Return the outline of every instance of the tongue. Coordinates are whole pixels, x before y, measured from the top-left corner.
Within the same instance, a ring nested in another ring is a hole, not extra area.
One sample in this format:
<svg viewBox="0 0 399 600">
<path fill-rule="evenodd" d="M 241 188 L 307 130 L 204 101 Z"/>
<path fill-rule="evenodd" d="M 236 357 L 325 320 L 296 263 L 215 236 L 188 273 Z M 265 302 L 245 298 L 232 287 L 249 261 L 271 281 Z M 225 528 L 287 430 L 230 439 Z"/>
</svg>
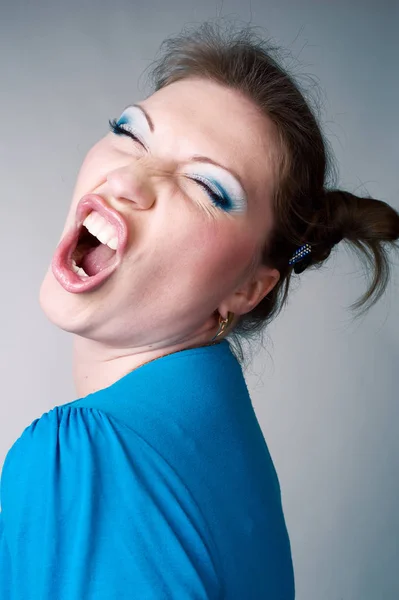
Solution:
<svg viewBox="0 0 399 600">
<path fill-rule="evenodd" d="M 100 245 L 88 251 L 81 262 L 81 266 L 85 272 L 89 276 L 93 276 L 97 274 L 101 271 L 108 267 L 112 262 L 115 256 L 116 252 L 108 246 L 104 244 L 100 244 Z"/>
</svg>

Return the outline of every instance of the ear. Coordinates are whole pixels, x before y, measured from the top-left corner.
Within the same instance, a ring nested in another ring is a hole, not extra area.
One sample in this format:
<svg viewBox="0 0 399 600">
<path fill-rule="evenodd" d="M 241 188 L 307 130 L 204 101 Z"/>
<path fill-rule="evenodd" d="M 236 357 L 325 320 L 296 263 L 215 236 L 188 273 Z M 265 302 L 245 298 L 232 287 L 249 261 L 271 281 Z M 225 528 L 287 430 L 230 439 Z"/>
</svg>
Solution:
<svg viewBox="0 0 399 600">
<path fill-rule="evenodd" d="M 230 311 L 237 315 L 245 314 L 253 310 L 274 287 L 278 282 L 280 278 L 280 272 L 276 269 L 269 268 L 263 265 L 259 265 L 255 273 L 253 273 L 249 281 L 242 285 L 227 299 L 225 299 L 219 309 L 219 313 L 223 315 Z"/>
</svg>

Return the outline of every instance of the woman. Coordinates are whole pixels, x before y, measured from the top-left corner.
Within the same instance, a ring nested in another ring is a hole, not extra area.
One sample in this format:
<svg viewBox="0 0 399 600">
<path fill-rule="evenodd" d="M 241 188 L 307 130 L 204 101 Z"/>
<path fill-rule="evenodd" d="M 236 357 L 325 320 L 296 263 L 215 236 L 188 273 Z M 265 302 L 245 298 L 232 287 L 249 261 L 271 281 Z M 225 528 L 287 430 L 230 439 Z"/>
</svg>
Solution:
<svg viewBox="0 0 399 600">
<path fill-rule="evenodd" d="M 315 118 L 298 87 L 273 57 L 272 50 L 248 30 L 226 35 L 208 25 L 165 41 L 163 53 L 153 71 L 155 92 L 137 105 L 127 107 L 118 120 L 110 121 L 110 132 L 89 151 L 80 171 L 63 234 L 40 291 L 41 304 L 50 321 L 74 335 L 74 377 L 79 400 L 54 408 L 27 427 L 8 453 L 2 474 L 2 510 L 0 524 L 0 595 L 1 599 L 80 600 L 196 598 L 288 600 L 294 598 L 294 577 L 277 476 L 249 397 L 241 366 L 243 356 L 238 339 L 261 331 L 278 313 L 286 300 L 291 274 L 324 262 L 340 239 L 350 241 L 364 256 L 375 273 L 372 285 L 357 307 L 378 299 L 387 286 L 389 265 L 382 242 L 395 242 L 399 236 L 399 215 L 385 202 L 326 187 L 328 168 L 327 146 Z"/>
</svg>

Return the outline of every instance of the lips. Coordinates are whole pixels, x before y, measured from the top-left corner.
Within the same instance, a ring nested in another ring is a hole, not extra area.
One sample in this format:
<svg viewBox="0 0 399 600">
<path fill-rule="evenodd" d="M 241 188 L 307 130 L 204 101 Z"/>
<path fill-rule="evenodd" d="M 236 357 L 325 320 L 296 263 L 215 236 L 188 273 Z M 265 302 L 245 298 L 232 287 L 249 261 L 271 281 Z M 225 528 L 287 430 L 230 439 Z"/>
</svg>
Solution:
<svg viewBox="0 0 399 600">
<path fill-rule="evenodd" d="M 78 205 L 76 213 L 76 220 L 74 225 L 61 241 L 56 250 L 51 264 L 53 273 L 56 279 L 65 290 L 71 293 L 83 293 L 96 289 L 106 281 L 118 267 L 121 261 L 127 245 L 128 235 L 128 230 L 126 222 L 120 214 L 108 206 L 101 196 L 94 194 L 88 194 L 81 199 Z M 110 265 L 92 277 L 83 278 L 77 274 L 72 269 L 72 254 L 76 248 L 83 225 L 84 220 L 92 211 L 96 211 L 115 227 L 118 237 L 118 246 L 115 254 L 115 258 Z"/>
</svg>

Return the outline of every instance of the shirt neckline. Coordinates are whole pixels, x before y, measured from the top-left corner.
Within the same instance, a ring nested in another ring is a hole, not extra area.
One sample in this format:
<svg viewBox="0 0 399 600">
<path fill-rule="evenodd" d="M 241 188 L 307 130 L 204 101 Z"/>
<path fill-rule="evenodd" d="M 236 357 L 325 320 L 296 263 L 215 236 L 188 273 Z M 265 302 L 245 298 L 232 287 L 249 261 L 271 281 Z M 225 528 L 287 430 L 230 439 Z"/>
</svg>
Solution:
<svg viewBox="0 0 399 600">
<path fill-rule="evenodd" d="M 191 357 L 202 353 L 207 354 L 214 348 L 223 351 L 229 349 L 231 352 L 229 342 L 225 339 L 218 342 L 189 348 L 185 348 L 159 357 L 151 360 L 130 371 L 108 386 L 105 387 L 78 398 L 70 402 L 60 405 L 61 407 L 73 406 L 80 402 L 89 401 L 117 391 L 119 387 L 122 392 L 126 386 L 130 386 L 135 377 L 139 380 L 148 374 L 148 371 L 154 371 L 154 377 L 157 371 L 167 368 L 168 363 L 177 361 Z"/>
</svg>

